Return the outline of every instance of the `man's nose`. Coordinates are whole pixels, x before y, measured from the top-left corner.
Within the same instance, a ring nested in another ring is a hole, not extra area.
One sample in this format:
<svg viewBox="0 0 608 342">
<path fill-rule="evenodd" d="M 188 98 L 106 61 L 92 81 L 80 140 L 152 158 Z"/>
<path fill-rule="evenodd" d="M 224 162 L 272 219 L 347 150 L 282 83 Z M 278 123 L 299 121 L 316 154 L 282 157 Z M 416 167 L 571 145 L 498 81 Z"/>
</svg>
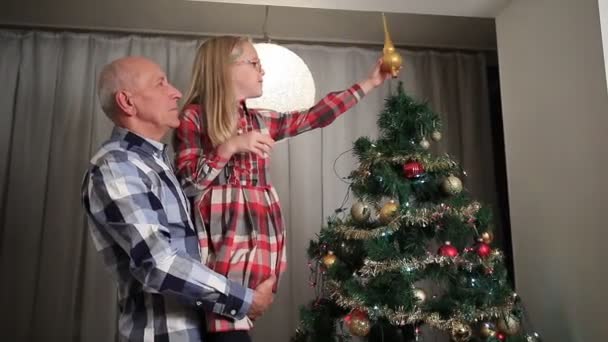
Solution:
<svg viewBox="0 0 608 342">
<path fill-rule="evenodd" d="M 172 85 L 170 85 L 170 93 L 171 97 L 177 99 L 177 100 L 181 99 L 182 95 L 182 93 L 176 88 Z"/>
</svg>

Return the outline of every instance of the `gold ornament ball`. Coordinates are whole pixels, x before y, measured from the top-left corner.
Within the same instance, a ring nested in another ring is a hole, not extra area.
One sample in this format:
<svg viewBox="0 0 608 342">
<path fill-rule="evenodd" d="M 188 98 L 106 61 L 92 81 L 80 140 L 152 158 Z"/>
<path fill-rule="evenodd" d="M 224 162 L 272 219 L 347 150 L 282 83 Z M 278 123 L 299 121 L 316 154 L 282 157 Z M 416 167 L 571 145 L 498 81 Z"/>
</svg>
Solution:
<svg viewBox="0 0 608 342">
<path fill-rule="evenodd" d="M 427 297 L 426 293 L 422 289 L 418 288 L 414 288 L 413 293 L 415 298 L 417 299 L 419 303 L 424 303 Z"/>
<path fill-rule="evenodd" d="M 345 323 L 349 332 L 354 336 L 358 336 L 363 337 L 368 335 L 371 329 L 371 325 L 367 315 L 365 312 L 358 310 L 353 310 L 347 317 L 345 320 Z"/>
<path fill-rule="evenodd" d="M 447 194 L 451 195 L 455 195 L 461 192 L 463 188 L 462 182 L 459 178 L 452 175 L 450 175 L 444 179 L 441 185 L 443 191 Z"/>
<path fill-rule="evenodd" d="M 470 340 L 472 336 L 472 330 L 469 326 L 465 324 L 459 323 L 454 326 L 451 331 L 451 336 L 453 341 L 458 342 L 465 342 Z"/>
<path fill-rule="evenodd" d="M 486 338 L 495 336 L 496 332 L 496 327 L 494 323 L 490 322 L 483 322 L 481 325 L 480 330 L 480 334 L 481 336 Z"/>
<path fill-rule="evenodd" d="M 329 268 L 334 265 L 337 259 L 336 255 L 331 251 L 329 251 L 327 255 L 325 255 L 322 259 L 322 263 L 326 266 L 324 267 Z"/>
<path fill-rule="evenodd" d="M 430 148 L 430 142 L 425 138 L 423 138 L 419 143 L 420 146 L 424 149 L 425 149 L 425 150 Z"/>
<path fill-rule="evenodd" d="M 388 202 L 380 209 L 379 219 L 381 223 L 386 224 L 390 223 L 394 217 L 398 210 L 398 204 L 393 200 L 392 200 Z"/>
<path fill-rule="evenodd" d="M 351 215 L 356 221 L 360 222 L 364 222 L 368 220 L 370 216 L 371 211 L 368 205 L 365 204 L 361 202 L 357 202 L 352 205 L 351 210 Z"/>
<path fill-rule="evenodd" d="M 513 335 L 517 334 L 520 330 L 520 322 L 518 317 L 512 314 L 508 314 L 503 317 L 499 318 L 497 322 L 497 326 L 500 331 L 508 335 Z"/>
<path fill-rule="evenodd" d="M 487 232 L 483 232 L 480 237 L 483 243 L 490 244 L 492 243 L 494 239 L 494 235 L 493 232 L 489 231 L 485 231 Z"/>
<path fill-rule="evenodd" d="M 431 135 L 431 139 L 436 142 L 440 141 L 442 137 L 442 136 L 441 132 L 437 131 L 433 131 Z"/>
</svg>

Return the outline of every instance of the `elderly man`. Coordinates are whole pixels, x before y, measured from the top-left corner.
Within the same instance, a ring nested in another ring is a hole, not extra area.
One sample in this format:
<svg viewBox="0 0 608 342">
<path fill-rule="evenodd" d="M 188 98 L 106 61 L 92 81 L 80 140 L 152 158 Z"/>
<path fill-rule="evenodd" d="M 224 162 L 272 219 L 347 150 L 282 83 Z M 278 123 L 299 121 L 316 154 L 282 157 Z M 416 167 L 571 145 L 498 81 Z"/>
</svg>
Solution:
<svg viewBox="0 0 608 342">
<path fill-rule="evenodd" d="M 273 300 L 272 289 L 276 278 L 269 278 L 253 290 L 245 288 L 212 271 L 200 263 L 199 246 L 195 229 L 190 217 L 190 206 L 175 177 L 166 154 L 166 146 L 160 141 L 169 129 L 179 126 L 179 111 L 177 102 L 182 94 L 169 83 L 164 72 L 157 64 L 140 57 L 128 57 L 114 61 L 103 68 L 99 76 L 98 93 L 102 108 L 115 125 L 111 138 L 105 142 L 92 159 L 82 187 L 83 204 L 89 217 L 91 235 L 106 264 L 117 277 L 119 297 L 119 317 L 118 328 L 121 341 L 204 341 L 203 310 L 238 319 L 248 316 L 255 319 L 267 309 Z"/>
</svg>

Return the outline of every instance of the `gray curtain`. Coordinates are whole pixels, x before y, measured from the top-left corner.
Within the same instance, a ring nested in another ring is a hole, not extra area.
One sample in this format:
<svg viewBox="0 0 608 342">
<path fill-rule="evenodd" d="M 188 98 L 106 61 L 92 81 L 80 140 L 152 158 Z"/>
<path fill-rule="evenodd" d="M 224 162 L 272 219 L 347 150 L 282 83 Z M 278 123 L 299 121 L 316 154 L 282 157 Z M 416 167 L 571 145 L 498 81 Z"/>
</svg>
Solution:
<svg viewBox="0 0 608 342">
<path fill-rule="evenodd" d="M 172 83 L 184 91 L 189 81 L 191 65 L 199 41 L 173 38 L 42 32 L 0 31 L 0 73 L 3 89 L 0 94 L 0 260 L 2 279 L 0 283 L 1 338 L 7 341 L 114 341 L 116 313 L 114 285 L 90 242 L 79 198 L 80 181 L 91 155 L 109 134 L 112 125 L 100 110 L 95 94 L 95 78 L 101 67 L 113 59 L 128 55 L 143 55 L 159 63 L 166 71 Z M 286 218 L 289 266 L 272 309 L 258 322 L 253 334 L 255 341 L 288 341 L 298 322 L 298 307 L 311 298 L 305 249 L 324 222 L 343 201 L 348 187 L 334 173 L 334 162 L 341 153 L 349 149 L 356 138 L 363 135 L 374 137 L 377 133 L 375 122 L 384 100 L 397 83 L 391 80 L 326 129 L 310 132 L 277 145 L 272 157 L 272 176 L 279 193 Z M 443 140 L 432 147 L 438 152 L 449 152 L 461 161 L 468 174 L 465 184 L 479 199 L 494 205 L 496 199 L 484 56 L 480 53 L 463 53 L 401 50 L 405 63 L 401 78 L 408 93 L 426 101 L 441 114 L 444 122 Z M 369 69 L 379 55 L 378 50 L 301 45 L 287 45 L 307 63 L 315 79 L 318 99 L 331 90 L 342 89 L 366 76 Z M 352 155 L 346 154 L 335 162 L 336 174 L 346 176 L 355 166 Z"/>
</svg>

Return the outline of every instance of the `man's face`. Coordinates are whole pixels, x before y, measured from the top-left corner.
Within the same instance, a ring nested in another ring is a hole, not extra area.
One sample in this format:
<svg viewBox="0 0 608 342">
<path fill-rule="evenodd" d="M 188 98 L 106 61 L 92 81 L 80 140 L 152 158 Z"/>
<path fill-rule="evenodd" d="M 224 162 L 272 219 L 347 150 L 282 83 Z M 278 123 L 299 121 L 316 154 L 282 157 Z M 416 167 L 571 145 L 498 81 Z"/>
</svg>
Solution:
<svg viewBox="0 0 608 342">
<path fill-rule="evenodd" d="M 179 114 L 179 107 L 177 101 L 181 98 L 182 94 L 168 82 L 166 75 L 158 65 L 150 61 L 142 60 L 137 63 L 137 72 L 133 84 L 131 99 L 137 111 L 137 116 L 143 123 L 165 131 L 170 128 L 176 128 L 180 125 Z"/>
</svg>

